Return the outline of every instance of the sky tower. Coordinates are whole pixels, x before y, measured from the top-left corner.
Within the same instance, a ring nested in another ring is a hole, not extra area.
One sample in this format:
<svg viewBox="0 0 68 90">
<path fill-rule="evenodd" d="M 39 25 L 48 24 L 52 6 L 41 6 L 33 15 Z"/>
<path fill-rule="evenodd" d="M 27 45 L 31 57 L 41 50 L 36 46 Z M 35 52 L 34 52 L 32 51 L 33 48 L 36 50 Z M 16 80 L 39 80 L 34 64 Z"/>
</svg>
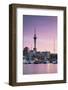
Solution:
<svg viewBox="0 0 68 90">
<path fill-rule="evenodd" d="M 34 51 L 37 51 L 36 44 L 36 40 L 37 38 L 36 33 L 36 28 L 34 31 L 34 38 L 33 36 L 34 42 Z"/>
</svg>

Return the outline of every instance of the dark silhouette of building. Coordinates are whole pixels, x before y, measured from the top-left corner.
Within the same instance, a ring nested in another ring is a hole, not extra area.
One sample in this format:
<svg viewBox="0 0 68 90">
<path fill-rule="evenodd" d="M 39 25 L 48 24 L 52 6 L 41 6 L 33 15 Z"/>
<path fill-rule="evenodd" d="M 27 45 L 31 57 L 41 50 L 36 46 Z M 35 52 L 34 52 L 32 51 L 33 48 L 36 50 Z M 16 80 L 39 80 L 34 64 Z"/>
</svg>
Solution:
<svg viewBox="0 0 68 90">
<path fill-rule="evenodd" d="M 23 55 L 26 56 L 27 56 L 29 52 L 29 48 L 27 47 L 25 47 L 23 51 Z"/>
</svg>

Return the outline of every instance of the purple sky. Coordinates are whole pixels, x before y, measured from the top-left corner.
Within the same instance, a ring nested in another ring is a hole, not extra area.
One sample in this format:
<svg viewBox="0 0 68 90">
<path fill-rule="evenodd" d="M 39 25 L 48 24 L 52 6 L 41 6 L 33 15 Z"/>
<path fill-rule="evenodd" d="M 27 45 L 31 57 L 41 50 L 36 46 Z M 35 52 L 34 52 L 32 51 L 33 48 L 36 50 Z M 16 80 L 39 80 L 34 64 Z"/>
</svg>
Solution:
<svg viewBox="0 0 68 90">
<path fill-rule="evenodd" d="M 34 16 L 29 15 L 25 15 L 23 16 L 23 20 L 24 30 L 23 28 L 24 34 L 24 47 L 26 47 L 26 46 L 30 48 L 28 49 L 33 49 L 34 47 L 34 42 L 33 38 L 34 34 L 34 29 L 36 29 L 37 42 L 36 47 L 37 45 L 37 50 L 40 51 L 44 51 L 57 52 L 57 16 L 38 16 L 32 15 Z"/>
</svg>

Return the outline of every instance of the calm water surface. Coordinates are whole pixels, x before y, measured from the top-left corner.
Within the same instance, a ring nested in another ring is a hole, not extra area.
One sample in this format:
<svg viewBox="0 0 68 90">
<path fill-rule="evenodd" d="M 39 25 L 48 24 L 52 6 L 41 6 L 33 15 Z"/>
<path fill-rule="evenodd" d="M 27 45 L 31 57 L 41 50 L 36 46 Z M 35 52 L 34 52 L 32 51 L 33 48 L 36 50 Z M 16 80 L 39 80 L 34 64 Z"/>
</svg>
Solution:
<svg viewBox="0 0 68 90">
<path fill-rule="evenodd" d="M 23 64 L 23 74 L 40 74 L 53 73 L 57 73 L 57 64 Z"/>
</svg>

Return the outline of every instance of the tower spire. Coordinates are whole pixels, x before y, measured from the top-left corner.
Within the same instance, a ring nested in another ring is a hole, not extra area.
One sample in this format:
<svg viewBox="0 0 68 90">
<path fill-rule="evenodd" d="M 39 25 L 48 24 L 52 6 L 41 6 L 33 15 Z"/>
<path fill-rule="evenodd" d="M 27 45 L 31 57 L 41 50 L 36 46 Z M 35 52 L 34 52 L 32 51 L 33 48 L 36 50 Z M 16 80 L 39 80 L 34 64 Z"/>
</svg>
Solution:
<svg viewBox="0 0 68 90">
<path fill-rule="evenodd" d="M 34 38 L 33 36 L 34 42 L 34 51 L 38 50 L 36 48 L 36 38 L 37 40 L 36 33 L 36 27 L 34 30 Z"/>
</svg>

